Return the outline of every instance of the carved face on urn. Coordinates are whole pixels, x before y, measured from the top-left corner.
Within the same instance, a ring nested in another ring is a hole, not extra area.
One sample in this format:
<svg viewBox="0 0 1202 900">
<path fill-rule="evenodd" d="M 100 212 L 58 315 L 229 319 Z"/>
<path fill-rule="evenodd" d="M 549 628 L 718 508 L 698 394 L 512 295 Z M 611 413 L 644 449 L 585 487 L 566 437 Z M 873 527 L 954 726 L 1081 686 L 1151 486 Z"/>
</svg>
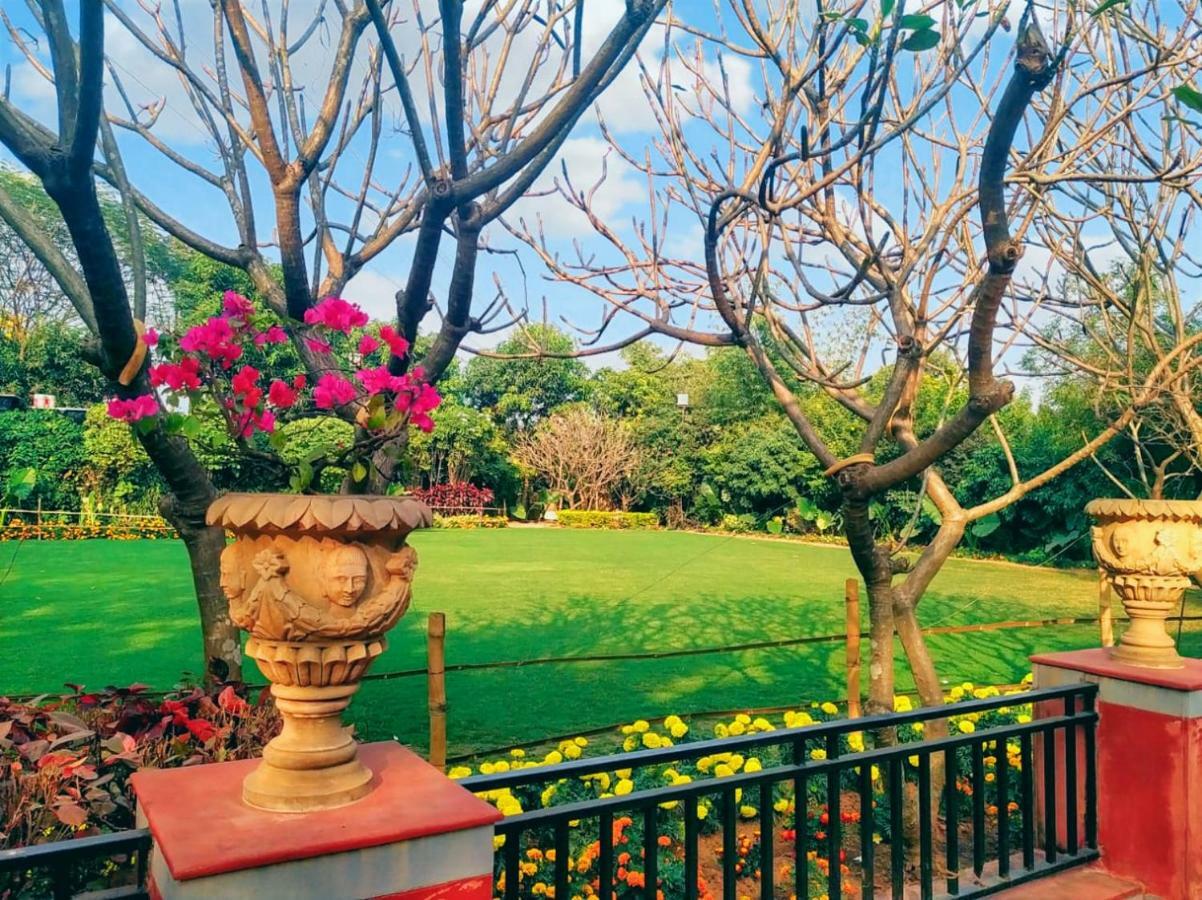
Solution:
<svg viewBox="0 0 1202 900">
<path fill-rule="evenodd" d="M 327 555 L 323 567 L 323 582 L 325 598 L 331 603 L 346 608 L 353 606 L 361 597 L 366 589 L 368 576 L 368 561 L 362 549 L 352 545 L 342 545 Z"/>
<path fill-rule="evenodd" d="M 219 569 L 220 573 L 220 586 L 226 597 L 233 602 L 237 602 L 242 596 L 245 590 L 243 570 L 230 553 L 222 553 Z"/>
</svg>

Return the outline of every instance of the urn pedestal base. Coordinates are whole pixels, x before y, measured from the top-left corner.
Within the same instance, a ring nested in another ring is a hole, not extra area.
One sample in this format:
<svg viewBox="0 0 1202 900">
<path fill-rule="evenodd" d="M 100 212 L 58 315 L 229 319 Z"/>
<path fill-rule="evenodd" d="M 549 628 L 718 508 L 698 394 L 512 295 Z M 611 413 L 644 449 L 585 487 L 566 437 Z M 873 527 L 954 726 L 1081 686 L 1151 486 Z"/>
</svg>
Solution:
<svg viewBox="0 0 1202 900">
<path fill-rule="evenodd" d="M 1116 662 L 1150 668 L 1182 668 L 1184 661 L 1177 651 L 1175 642 L 1166 629 L 1166 619 L 1179 608 L 1185 590 L 1189 585 L 1189 579 L 1182 577 L 1122 574 L 1112 577 L 1112 583 L 1130 620 L 1130 624 L 1110 653 Z"/>
<path fill-rule="evenodd" d="M 352 805 L 301 814 L 264 811 L 247 806 L 242 800 L 243 782 L 260 761 L 250 760 L 160 770 L 144 769 L 132 775 L 140 827 L 149 827 L 154 841 L 150 859 L 150 896 L 156 900 L 272 900 L 285 897 L 297 900 L 434 900 L 492 900 L 493 828 L 501 813 L 395 742 L 360 745 L 359 756 L 372 775 L 372 792 Z"/>
</svg>

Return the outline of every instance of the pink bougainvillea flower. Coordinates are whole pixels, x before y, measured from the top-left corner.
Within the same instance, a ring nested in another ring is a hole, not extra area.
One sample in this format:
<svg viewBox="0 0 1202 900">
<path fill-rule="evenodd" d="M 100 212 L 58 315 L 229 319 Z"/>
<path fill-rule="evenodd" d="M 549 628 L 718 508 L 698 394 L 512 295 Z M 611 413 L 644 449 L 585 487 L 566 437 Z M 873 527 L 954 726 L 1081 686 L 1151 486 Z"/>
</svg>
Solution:
<svg viewBox="0 0 1202 900">
<path fill-rule="evenodd" d="M 228 290 L 223 294 L 222 317 L 238 319 L 247 323 L 255 311 L 254 305 L 250 300 L 234 291 Z"/>
<path fill-rule="evenodd" d="M 261 348 L 268 344 L 278 344 L 287 342 L 287 333 L 278 325 L 272 325 L 266 331 L 258 332 L 254 337 L 254 342 L 257 347 Z"/>
<path fill-rule="evenodd" d="M 180 340 L 180 348 L 187 353 L 199 353 L 209 357 L 227 369 L 242 355 L 242 347 L 237 341 L 237 335 L 227 319 L 222 317 L 212 317 L 204 324 L 191 327 Z"/>
<path fill-rule="evenodd" d="M 307 384 L 307 378 L 305 374 L 302 373 L 295 376 L 292 383 L 293 388 L 298 392 L 304 390 Z"/>
<path fill-rule="evenodd" d="M 298 390 L 281 380 L 274 380 L 269 387 L 268 394 L 268 400 L 271 405 L 281 409 L 291 408 L 297 400 Z"/>
<path fill-rule="evenodd" d="M 252 366 L 245 365 L 231 378 L 231 385 L 235 396 L 245 408 L 252 408 L 257 407 L 262 398 L 263 391 L 258 385 L 258 380 L 260 376 L 260 372 Z"/>
<path fill-rule="evenodd" d="M 364 334 L 361 338 L 358 347 L 358 351 L 361 355 L 366 356 L 372 353 L 381 346 L 380 342 L 369 334 Z"/>
<path fill-rule="evenodd" d="M 143 395 L 130 399 L 110 399 L 107 404 L 107 414 L 112 418 L 130 423 L 136 422 L 142 419 L 156 415 L 160 409 L 155 395 L 152 393 Z"/>
<path fill-rule="evenodd" d="M 389 371 L 387 366 L 381 366 L 370 369 L 362 369 L 355 373 L 355 378 L 361 383 L 368 394 L 373 395 L 388 391 L 396 391 L 404 386 L 403 377 L 393 376 Z"/>
<path fill-rule="evenodd" d="M 155 347 L 159 341 L 160 336 L 157 330 L 152 327 L 145 329 L 142 337 L 143 341 L 148 347 Z"/>
<path fill-rule="evenodd" d="M 384 325 L 380 331 L 380 337 L 389 347 L 392 355 L 403 357 L 408 351 L 409 347 L 409 343 L 403 336 L 399 334 L 390 325 Z"/>
<path fill-rule="evenodd" d="M 331 373 L 326 373 L 321 376 L 314 390 L 314 402 L 317 407 L 323 409 L 329 409 L 349 403 L 356 397 L 357 393 L 353 383 L 339 375 Z"/>
<path fill-rule="evenodd" d="M 431 384 L 416 381 L 410 376 L 405 376 L 406 382 L 398 392 L 396 400 L 396 409 L 408 414 L 410 422 L 422 431 L 429 433 L 434 429 L 434 422 L 428 414 L 441 404 L 441 396 Z"/>
<path fill-rule="evenodd" d="M 149 369 L 149 377 L 151 385 L 155 387 L 165 385 L 173 392 L 191 391 L 198 390 L 201 385 L 199 374 L 200 370 L 200 361 L 193 357 L 185 356 L 177 364 L 169 363 L 164 363 L 153 366 Z"/>
<path fill-rule="evenodd" d="M 327 354 L 332 352 L 332 347 L 328 342 L 308 335 L 304 340 L 307 346 L 313 351 Z"/>
<path fill-rule="evenodd" d="M 349 335 L 352 329 L 366 325 L 369 320 L 369 316 L 356 305 L 342 298 L 328 297 L 319 302 L 316 306 L 305 311 L 304 322 L 310 325 L 320 325 Z"/>
</svg>

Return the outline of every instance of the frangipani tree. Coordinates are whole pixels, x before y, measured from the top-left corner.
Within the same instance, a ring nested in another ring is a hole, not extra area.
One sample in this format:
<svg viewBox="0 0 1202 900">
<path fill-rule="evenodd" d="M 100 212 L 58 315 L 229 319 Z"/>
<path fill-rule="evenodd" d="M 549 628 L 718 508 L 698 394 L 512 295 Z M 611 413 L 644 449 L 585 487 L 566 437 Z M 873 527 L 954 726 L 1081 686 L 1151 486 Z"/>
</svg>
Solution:
<svg viewBox="0 0 1202 900">
<path fill-rule="evenodd" d="M 585 216 L 605 246 L 566 246 L 534 220 L 511 221 L 511 231 L 540 256 L 553 280 L 593 295 L 605 308 L 600 325 L 588 329 L 596 346 L 613 322 L 628 322 L 615 346 L 653 334 L 701 345 L 736 345 L 744 350 L 807 446 L 842 492 L 844 531 L 869 595 L 871 625 L 870 712 L 891 709 L 894 691 L 893 638 L 899 636 L 924 704 L 942 703 L 942 687 L 922 634 L 917 604 L 967 530 L 1052 480 L 1114 435 L 1150 398 L 1169 361 L 1150 368 L 1114 425 L 1084 438 L 1080 449 L 1041 472 L 1030 472 L 1014 459 L 997 415 L 1013 398 L 1016 385 L 999 374 L 1034 320 L 1014 288 L 1014 275 L 1051 267 L 1032 224 L 1072 210 L 1050 210 L 1046 198 L 1054 188 L 1096 180 L 1156 182 L 1164 162 L 1133 153 L 1122 169 L 1099 172 L 1093 161 L 1114 135 L 1141 131 L 1170 88 L 1198 71 L 1197 5 L 1188 2 L 1161 19 L 1154 4 L 1103 4 L 1092 15 L 1072 2 L 1022 8 L 1012 21 L 1007 4 L 855 2 L 836 7 L 793 0 L 739 2 L 709 30 L 676 22 L 692 40 L 666 43 L 689 68 L 689 80 L 643 65 L 644 85 L 662 128 L 651 148 L 633 148 L 611 133 L 610 168 L 633 171 L 649 185 L 648 201 L 629 227 L 597 214 L 593 201 L 604 184 L 579 185 L 567 170 L 557 185 L 562 199 Z M 939 461 L 984 426 L 1006 451 L 1011 487 L 985 503 L 963 507 L 940 476 Z M 936 508 L 939 528 L 912 560 L 907 542 L 882 539 L 869 513 L 873 499 L 905 485 Z M 960 371 L 943 417 L 925 433 L 915 428 L 914 399 L 932 363 L 951 359 Z M 805 391 L 822 390 L 860 421 L 858 443 L 842 453 L 799 401 Z M 707 67 L 707 43 L 755 67 L 755 103 L 740 105 L 725 66 Z"/>
</svg>

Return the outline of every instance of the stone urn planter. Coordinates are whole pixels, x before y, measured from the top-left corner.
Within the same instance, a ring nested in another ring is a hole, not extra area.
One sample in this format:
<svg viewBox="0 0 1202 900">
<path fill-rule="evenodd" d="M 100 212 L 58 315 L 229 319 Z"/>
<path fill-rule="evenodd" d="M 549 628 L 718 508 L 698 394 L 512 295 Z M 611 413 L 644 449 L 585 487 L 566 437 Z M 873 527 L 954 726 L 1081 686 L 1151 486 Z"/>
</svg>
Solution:
<svg viewBox="0 0 1202 900">
<path fill-rule="evenodd" d="M 231 532 L 235 538 L 221 556 L 221 585 L 230 602 L 230 618 L 250 635 L 245 650 L 268 680 L 283 721 L 282 732 L 265 746 L 262 763 L 244 780 L 243 799 L 251 806 L 272 811 L 303 812 L 346 805 L 370 793 L 372 774 L 357 758 L 357 745 L 340 718 L 368 667 L 386 648 L 385 634 L 408 609 L 417 553 L 404 542 L 412 530 L 431 525 L 432 513 L 423 503 L 405 497 L 267 494 L 226 494 L 208 509 L 207 521 Z"/>
<path fill-rule="evenodd" d="M 1178 610 L 1191 577 L 1202 571 L 1202 502 L 1173 500 L 1100 499 L 1087 504 L 1086 511 L 1097 523 L 1091 528 L 1093 552 L 1101 568 L 1107 572 L 1131 622 L 1112 653 L 1115 659 L 1132 665 L 1161 668 L 1178 668 L 1184 664 L 1166 627 L 1166 618 Z"/>
</svg>

